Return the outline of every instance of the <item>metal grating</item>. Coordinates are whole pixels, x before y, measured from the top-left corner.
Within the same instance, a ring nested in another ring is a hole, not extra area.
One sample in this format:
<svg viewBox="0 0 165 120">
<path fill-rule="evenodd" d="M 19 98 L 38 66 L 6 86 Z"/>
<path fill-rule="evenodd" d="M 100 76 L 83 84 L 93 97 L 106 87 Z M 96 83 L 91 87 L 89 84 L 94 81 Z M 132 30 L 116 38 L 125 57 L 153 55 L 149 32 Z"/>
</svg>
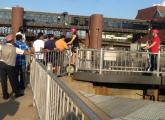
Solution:
<svg viewBox="0 0 165 120">
<path fill-rule="evenodd" d="M 106 113 L 114 119 L 112 120 L 165 120 L 165 103 L 161 102 L 156 102 L 145 100 L 137 100 L 125 98 L 108 96 L 96 95 L 90 95 L 86 93 L 83 92 L 82 94 L 87 97 L 96 105 Z"/>
</svg>

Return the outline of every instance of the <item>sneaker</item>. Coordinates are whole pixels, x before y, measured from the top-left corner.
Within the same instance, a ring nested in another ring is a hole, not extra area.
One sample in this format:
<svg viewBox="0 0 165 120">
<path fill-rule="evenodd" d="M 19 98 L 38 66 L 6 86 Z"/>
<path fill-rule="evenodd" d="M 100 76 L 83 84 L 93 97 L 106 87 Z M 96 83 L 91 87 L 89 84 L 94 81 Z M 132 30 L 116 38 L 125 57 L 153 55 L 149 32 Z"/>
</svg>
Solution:
<svg viewBox="0 0 165 120">
<path fill-rule="evenodd" d="M 152 71 L 154 75 L 158 73 L 157 72 L 155 69 L 154 71 Z"/>
<path fill-rule="evenodd" d="M 25 95 L 23 94 L 25 93 L 17 93 L 16 95 L 15 93 L 15 98 L 17 98 Z"/>
<path fill-rule="evenodd" d="M 9 94 L 7 94 L 3 96 L 3 99 L 7 100 L 8 98 L 9 100 Z"/>
</svg>

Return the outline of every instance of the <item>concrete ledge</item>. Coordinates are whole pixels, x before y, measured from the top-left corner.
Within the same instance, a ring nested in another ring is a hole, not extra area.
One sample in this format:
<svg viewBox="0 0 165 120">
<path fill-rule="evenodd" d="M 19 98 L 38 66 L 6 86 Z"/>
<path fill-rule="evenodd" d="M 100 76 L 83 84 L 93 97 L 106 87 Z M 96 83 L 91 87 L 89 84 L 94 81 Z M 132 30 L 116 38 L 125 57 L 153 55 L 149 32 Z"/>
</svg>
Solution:
<svg viewBox="0 0 165 120">
<path fill-rule="evenodd" d="M 121 84 L 127 84 L 144 85 L 158 85 L 158 86 L 162 84 L 161 81 L 161 77 L 157 77 L 152 75 L 153 76 L 137 75 L 128 75 L 120 74 L 122 75 L 116 74 L 118 75 L 112 74 L 110 74 L 100 75 L 96 73 L 82 72 L 77 72 L 73 74 L 73 79 L 82 81 L 86 81 L 96 83 L 104 83 Z M 165 81 L 163 82 L 164 84 L 165 86 Z"/>
</svg>

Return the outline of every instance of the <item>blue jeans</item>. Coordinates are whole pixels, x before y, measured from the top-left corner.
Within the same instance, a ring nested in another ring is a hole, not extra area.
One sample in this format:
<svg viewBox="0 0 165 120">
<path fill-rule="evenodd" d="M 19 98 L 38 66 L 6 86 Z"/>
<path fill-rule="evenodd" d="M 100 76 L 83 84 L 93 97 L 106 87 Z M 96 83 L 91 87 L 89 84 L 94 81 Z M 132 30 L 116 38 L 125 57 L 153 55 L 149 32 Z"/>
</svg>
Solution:
<svg viewBox="0 0 165 120">
<path fill-rule="evenodd" d="M 151 54 L 150 57 L 150 61 L 148 69 L 151 71 L 157 70 L 157 54 Z"/>
<path fill-rule="evenodd" d="M 21 89 L 25 89 L 26 85 L 26 64 L 22 64 L 24 65 L 16 65 L 15 68 L 16 78 L 19 82 L 19 85 Z"/>
</svg>

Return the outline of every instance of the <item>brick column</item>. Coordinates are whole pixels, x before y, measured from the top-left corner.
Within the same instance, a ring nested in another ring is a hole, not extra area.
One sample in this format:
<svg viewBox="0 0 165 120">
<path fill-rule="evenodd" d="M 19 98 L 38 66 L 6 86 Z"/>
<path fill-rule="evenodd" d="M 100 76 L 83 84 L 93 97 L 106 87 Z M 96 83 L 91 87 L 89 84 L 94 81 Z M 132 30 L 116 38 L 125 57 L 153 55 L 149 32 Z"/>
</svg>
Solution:
<svg viewBox="0 0 165 120">
<path fill-rule="evenodd" d="M 102 38 L 103 23 L 103 15 L 101 14 L 93 14 L 92 16 L 91 14 L 90 21 L 90 27 L 89 25 L 90 29 L 89 33 L 90 37 L 89 44 L 89 48 L 101 48 Z"/>
<path fill-rule="evenodd" d="M 23 20 L 24 12 L 24 8 L 18 7 L 12 7 L 12 32 L 14 36 L 19 29 L 19 27 L 23 25 Z"/>
</svg>

